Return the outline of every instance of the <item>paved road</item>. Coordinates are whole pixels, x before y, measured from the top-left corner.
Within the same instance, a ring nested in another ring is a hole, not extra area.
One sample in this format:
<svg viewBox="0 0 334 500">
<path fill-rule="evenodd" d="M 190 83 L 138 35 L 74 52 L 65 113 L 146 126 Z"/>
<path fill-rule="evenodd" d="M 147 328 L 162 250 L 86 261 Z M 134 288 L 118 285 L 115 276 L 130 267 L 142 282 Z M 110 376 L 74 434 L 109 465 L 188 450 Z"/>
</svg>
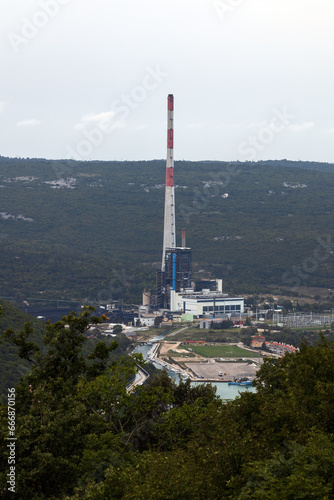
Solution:
<svg viewBox="0 0 334 500">
<path fill-rule="evenodd" d="M 132 392 L 135 388 L 136 386 L 141 385 L 146 381 L 149 376 L 149 374 L 139 366 L 138 365 L 138 370 L 135 381 L 128 386 L 127 388 L 127 392 Z"/>
<path fill-rule="evenodd" d="M 180 329 L 166 336 L 166 337 L 170 337 L 174 336 L 178 333 L 183 331 L 189 328 L 190 327 L 184 327 Z"/>
</svg>

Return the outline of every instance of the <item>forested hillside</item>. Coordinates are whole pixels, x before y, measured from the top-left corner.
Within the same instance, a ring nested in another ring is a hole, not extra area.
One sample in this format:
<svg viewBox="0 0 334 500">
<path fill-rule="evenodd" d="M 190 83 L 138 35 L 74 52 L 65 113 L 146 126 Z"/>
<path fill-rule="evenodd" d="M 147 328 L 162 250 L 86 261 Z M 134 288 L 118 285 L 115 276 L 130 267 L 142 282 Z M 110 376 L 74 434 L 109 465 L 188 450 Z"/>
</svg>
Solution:
<svg viewBox="0 0 334 500">
<path fill-rule="evenodd" d="M 117 298 L 139 302 L 143 287 L 154 287 L 155 273 L 161 260 L 163 217 L 165 165 L 163 160 L 135 162 L 82 162 L 0 158 L 0 243 L 2 256 L 0 266 L 0 297 L 15 297 L 18 304 L 28 298 L 86 299 L 88 303 Z M 182 226 L 187 229 L 187 245 L 192 248 L 195 276 L 200 277 L 211 275 L 222 278 L 226 289 L 242 293 L 263 285 L 294 286 L 301 284 L 331 288 L 334 280 L 332 233 L 334 218 L 334 165 L 281 161 L 252 163 L 196 162 L 181 161 L 175 163 L 176 201 L 176 220 L 179 245 Z"/>
</svg>

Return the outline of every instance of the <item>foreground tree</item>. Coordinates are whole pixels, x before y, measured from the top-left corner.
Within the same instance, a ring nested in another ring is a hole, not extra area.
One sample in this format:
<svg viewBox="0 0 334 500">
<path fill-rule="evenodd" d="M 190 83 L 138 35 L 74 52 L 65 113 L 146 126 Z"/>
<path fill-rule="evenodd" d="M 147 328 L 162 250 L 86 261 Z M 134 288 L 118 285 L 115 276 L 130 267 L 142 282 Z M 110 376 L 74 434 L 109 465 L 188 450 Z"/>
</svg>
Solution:
<svg viewBox="0 0 334 500">
<path fill-rule="evenodd" d="M 282 500 L 316 499 L 323 500 L 333 498 L 334 482 L 334 444 L 332 436 L 326 435 L 319 431 L 311 431 L 304 444 L 293 442 L 286 443 L 284 449 L 274 453 L 270 459 L 251 463 L 247 465 L 246 472 L 248 479 L 238 498 L 242 500 L 272 500 L 278 498 Z"/>
<path fill-rule="evenodd" d="M 127 387 L 137 370 L 138 361 L 143 364 L 142 355 L 122 356 L 111 362 L 117 343 L 98 342 L 92 352 L 85 356 L 84 350 L 87 339 L 85 333 L 91 325 L 99 323 L 101 319 L 93 314 L 93 308 L 85 308 L 78 316 L 73 313 L 54 324 L 47 323 L 43 350 L 29 340 L 32 330 L 28 323 L 21 332 L 6 331 L 4 338 L 17 346 L 19 356 L 29 361 L 32 367 L 31 372 L 21 380 L 16 389 L 16 434 L 18 446 L 16 465 L 18 472 L 16 492 L 19 498 L 32 500 L 45 498 L 57 500 L 73 493 L 75 486 L 86 490 L 88 484 L 102 484 L 109 468 L 122 469 L 131 465 L 137 458 L 137 453 L 141 453 L 159 441 L 159 419 L 172 408 L 180 407 L 186 402 L 193 402 L 202 397 L 207 401 L 215 397 L 214 390 L 205 387 L 192 389 L 189 383 L 175 384 L 165 372 L 144 387 L 139 387 L 133 394 Z M 1 439 L 1 469 L 0 476 L 3 498 L 11 494 L 5 488 L 8 469 L 7 440 Z M 3 406 L 0 413 L 1 436 L 8 436 L 7 407 Z"/>
<path fill-rule="evenodd" d="M 120 447 L 120 436 L 110 434 L 111 424 L 102 416 L 104 407 L 94 407 L 83 388 L 94 380 L 99 389 L 101 401 L 110 407 L 116 406 L 120 399 L 126 397 L 126 384 L 135 373 L 138 356 L 124 356 L 118 362 L 108 363 L 110 353 L 116 349 L 118 343 L 114 342 L 108 345 L 100 341 L 87 359 L 83 354 L 83 346 L 86 341 L 85 333 L 91 325 L 101 322 L 101 318 L 93 315 L 93 308 L 87 307 L 78 316 L 73 313 L 54 324 L 48 323 L 44 340 L 45 348 L 43 353 L 34 343 L 28 342 L 32 327 L 27 323 L 23 331 L 18 334 L 8 330 L 3 337 L 17 346 L 19 356 L 31 362 L 32 366 L 31 374 L 23 378 L 16 389 L 16 435 L 19 446 L 16 465 L 19 472 L 17 492 L 21 499 L 60 498 L 77 484 L 77 478 L 85 474 L 87 469 L 94 475 L 94 469 L 87 450 L 94 456 L 94 443 L 98 436 L 104 448 L 108 442 L 108 452 L 104 459 L 105 463 L 117 463 Z M 6 442 L 1 442 L 2 462 L 2 485 L 6 484 Z M 6 411 L 2 409 L 2 424 L 3 436 L 7 435 Z M 103 402 L 102 387 L 109 397 Z M 98 471 L 101 464 L 95 464 Z"/>
<path fill-rule="evenodd" d="M 209 385 L 191 386 L 189 381 L 175 384 L 164 371 L 146 385 L 131 393 L 126 386 L 136 371 L 139 357 L 124 356 L 110 362 L 117 344 L 97 343 L 92 353 L 84 357 L 85 331 L 99 320 L 88 307 L 78 316 L 71 314 L 53 325 L 47 324 L 44 351 L 28 340 L 32 329 L 28 325 L 18 334 L 7 332 L 5 336 L 18 346 L 20 356 L 32 363 L 31 373 L 22 379 L 16 390 L 17 426 L 17 494 L 19 499 L 104 499 L 183 500 L 258 499 L 328 499 L 334 497 L 333 475 L 334 471 L 334 344 L 323 340 L 316 348 L 304 344 L 299 353 L 286 355 L 283 359 L 267 360 L 260 369 L 256 381 L 257 393 L 245 393 L 232 401 L 223 401 L 216 397 L 214 389 Z M 8 471 L 6 440 L 1 440 L 1 485 L 5 485 Z M 7 436 L 7 407 L 1 407 L 1 436 Z M 12 495 L 3 487 L 2 498 Z"/>
</svg>

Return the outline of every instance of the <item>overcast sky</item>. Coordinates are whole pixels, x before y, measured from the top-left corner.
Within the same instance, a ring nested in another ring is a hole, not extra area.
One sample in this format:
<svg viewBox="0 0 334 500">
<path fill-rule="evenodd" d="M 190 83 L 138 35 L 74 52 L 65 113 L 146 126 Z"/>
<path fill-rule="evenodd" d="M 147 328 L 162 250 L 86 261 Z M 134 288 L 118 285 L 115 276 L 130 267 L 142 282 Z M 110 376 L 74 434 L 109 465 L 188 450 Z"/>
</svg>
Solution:
<svg viewBox="0 0 334 500">
<path fill-rule="evenodd" d="M 175 94 L 175 160 L 239 160 L 286 159 L 334 162 L 334 0 L 10 0 L 0 0 L 1 14 L 0 155 L 14 157 L 64 158 L 110 160 L 148 160 L 166 157 L 167 94 Z"/>
</svg>

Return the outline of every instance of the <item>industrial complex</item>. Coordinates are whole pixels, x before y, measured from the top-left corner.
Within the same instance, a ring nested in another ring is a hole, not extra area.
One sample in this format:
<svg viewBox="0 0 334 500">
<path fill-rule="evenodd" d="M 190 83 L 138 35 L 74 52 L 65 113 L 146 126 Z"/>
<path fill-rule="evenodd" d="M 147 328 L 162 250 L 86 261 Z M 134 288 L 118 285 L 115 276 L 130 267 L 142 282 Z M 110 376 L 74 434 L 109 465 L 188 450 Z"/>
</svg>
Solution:
<svg viewBox="0 0 334 500">
<path fill-rule="evenodd" d="M 171 93 L 168 97 L 167 153 L 162 255 L 161 265 L 156 275 L 156 292 L 144 290 L 142 306 L 138 306 L 138 314 L 133 309 L 130 316 L 126 318 L 122 310 L 122 321 L 128 325 L 122 328 L 128 337 L 139 338 L 141 343 L 136 348 L 157 366 L 167 369 L 171 373 L 177 373 L 183 378 L 189 378 L 194 381 L 226 382 L 239 385 L 250 385 L 263 361 L 264 356 L 280 357 L 287 352 L 297 352 L 296 348 L 290 345 L 274 341 L 267 341 L 264 334 L 251 335 L 251 346 L 239 341 L 223 342 L 217 336 L 210 339 L 210 335 L 216 329 L 229 328 L 233 326 L 241 328 L 248 313 L 245 309 L 243 297 L 230 295 L 223 290 L 223 279 L 211 277 L 198 280 L 194 279 L 192 269 L 192 252 L 186 241 L 186 231 L 182 228 L 181 246 L 177 246 L 177 236 L 175 219 L 176 207 L 174 175 L 174 97 Z M 162 336 L 145 338 L 145 332 L 151 328 L 163 326 Z M 199 327 L 197 331 L 204 340 L 194 339 L 191 332 L 187 339 L 188 329 Z M 114 323 L 104 334 L 113 334 Z M 180 329 L 172 328 L 180 321 Z M 200 329 L 209 330 L 208 334 Z"/>
<path fill-rule="evenodd" d="M 222 279 L 201 280 L 196 282 L 192 281 L 192 261 L 191 248 L 186 246 L 186 231 L 182 228 L 182 246 L 176 246 L 176 231 L 175 216 L 176 206 L 174 182 L 174 97 L 171 93 L 168 97 L 167 154 L 165 192 L 163 244 L 161 269 L 157 273 L 155 309 L 162 313 L 172 313 L 187 315 L 197 318 L 230 319 L 236 323 L 241 324 L 244 311 L 244 299 L 240 297 L 232 297 L 222 291 Z M 148 305 L 147 299 L 144 304 Z"/>
</svg>

